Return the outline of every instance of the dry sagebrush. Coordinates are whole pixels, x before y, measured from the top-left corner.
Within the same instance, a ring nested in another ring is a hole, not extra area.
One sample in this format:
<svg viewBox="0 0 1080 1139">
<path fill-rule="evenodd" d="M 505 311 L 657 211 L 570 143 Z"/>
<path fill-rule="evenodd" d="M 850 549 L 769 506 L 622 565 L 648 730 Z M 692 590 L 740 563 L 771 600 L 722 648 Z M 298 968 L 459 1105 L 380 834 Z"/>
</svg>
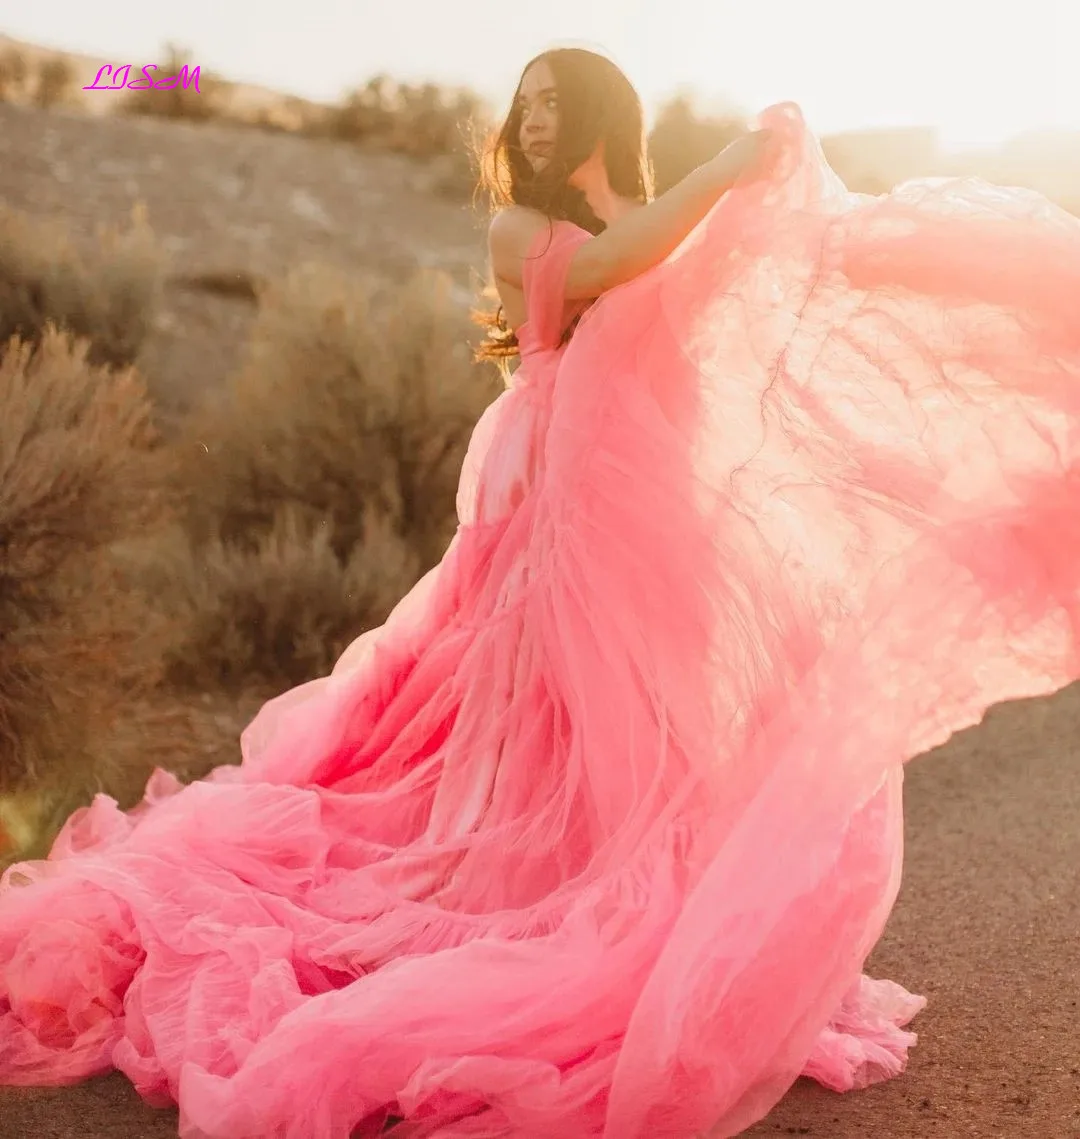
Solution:
<svg viewBox="0 0 1080 1139">
<path fill-rule="evenodd" d="M 5 828 L 20 846 L 19 856 L 43 853 L 56 829 L 70 811 L 101 790 L 129 805 L 137 800 L 153 767 L 161 765 L 182 775 L 196 775 L 235 756 L 237 722 L 220 703 L 177 699 L 163 687 L 163 654 L 171 636 L 167 612 L 153 607 L 130 584 L 116 549 L 133 540 L 145 541 L 168 522 L 171 491 L 168 456 L 158 442 L 145 389 L 136 373 L 90 366 L 86 346 L 48 329 L 36 352 L 22 342 L 11 343 L 0 362 L 0 393 L 4 414 L 0 429 L 0 864 L 12 854 L 3 850 Z"/>
<path fill-rule="evenodd" d="M 126 366 L 134 361 L 149 330 L 159 294 L 164 259 L 141 209 L 134 210 L 127 230 L 100 229 L 94 249 L 79 250 L 64 227 L 56 222 L 36 221 L 0 205 L 0 345 L 15 337 L 36 346 L 49 323 L 89 341 L 87 363 Z"/>
<path fill-rule="evenodd" d="M 121 113 L 194 122 L 206 122 L 231 118 L 232 84 L 192 63 L 191 54 L 175 45 L 166 45 L 166 59 L 153 74 L 154 87 L 128 89 L 118 109 Z M 133 71 L 129 81 L 142 82 L 143 76 Z"/>
<path fill-rule="evenodd" d="M 0 102 L 31 103 L 46 110 L 66 105 L 72 105 L 77 102 L 75 70 L 67 55 L 52 54 L 32 64 L 24 53 L 14 46 L 0 52 Z"/>
<path fill-rule="evenodd" d="M 75 69 L 65 56 L 56 55 L 44 60 L 39 67 L 34 93 L 34 103 L 44 109 L 52 109 L 75 104 L 77 100 L 77 93 Z"/>
<path fill-rule="evenodd" d="M 447 88 L 431 82 L 417 85 L 396 82 L 380 74 L 353 91 L 339 104 L 309 118 L 304 127 L 310 132 L 422 157 L 431 157 L 453 153 L 462 149 L 465 135 L 471 124 L 486 122 L 490 113 L 479 96 L 466 88 Z"/>
<path fill-rule="evenodd" d="M 151 592 L 174 633 L 163 654 L 164 680 L 177 695 L 212 692 L 233 697 L 255 694 L 265 697 L 329 672 L 337 658 L 358 633 L 384 621 L 405 585 L 417 577 L 416 555 L 395 535 L 385 530 L 370 535 L 343 558 L 333 551 L 329 525 L 320 525 L 305 511 L 283 505 L 269 530 L 246 545 L 214 539 L 198 544 L 179 526 L 148 549 L 130 552 L 137 587 Z"/>
<path fill-rule="evenodd" d="M 333 551 L 347 557 L 373 525 L 383 521 L 415 550 L 425 569 L 441 556 L 454 528 L 453 504 L 460 467 L 472 427 L 497 390 L 495 373 L 480 372 L 472 365 L 469 325 L 446 276 L 423 272 L 402 285 L 382 285 L 311 266 L 297 271 L 263 298 L 243 366 L 218 399 L 193 418 L 182 446 L 189 527 L 195 536 L 245 544 L 271 531 L 280 508 L 288 505 L 331 527 Z"/>
<path fill-rule="evenodd" d="M 132 588 L 142 588 L 166 610 L 174 635 L 165 655 L 166 680 L 180 690 L 257 691 L 269 693 L 326 672 L 350 640 L 381 622 L 419 575 L 441 557 L 456 525 L 454 498 L 462 461 L 474 423 L 497 390 L 497 376 L 473 367 L 469 324 L 445 277 L 425 273 L 395 287 L 357 280 L 316 267 L 301 269 L 263 296 L 245 362 L 222 394 L 191 418 L 175 449 L 182 506 L 180 523 L 167 538 L 131 552 Z"/>
<path fill-rule="evenodd" d="M 15 47 L 9 47 L 0 52 L 0 102 L 15 102 L 24 101 L 30 88 L 32 69 L 24 52 Z"/>
<path fill-rule="evenodd" d="M 85 344 L 77 347 L 54 331 L 46 331 L 37 355 L 19 341 L 10 345 L 0 365 L 0 400 L 4 409 L 0 441 L 0 792 L 62 780 L 82 767 L 89 739 L 104 726 L 127 690 L 137 688 L 150 624 L 110 587 L 107 548 L 114 539 L 145 528 L 163 507 L 155 490 L 155 441 L 146 394 L 134 372 L 111 373 L 88 366 Z"/>
</svg>

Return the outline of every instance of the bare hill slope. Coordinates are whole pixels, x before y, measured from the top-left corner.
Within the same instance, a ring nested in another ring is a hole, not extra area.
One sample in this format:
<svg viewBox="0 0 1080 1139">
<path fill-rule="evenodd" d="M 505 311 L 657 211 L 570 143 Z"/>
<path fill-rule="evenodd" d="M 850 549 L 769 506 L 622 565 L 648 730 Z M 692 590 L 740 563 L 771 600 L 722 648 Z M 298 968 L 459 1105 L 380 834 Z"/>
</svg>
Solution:
<svg viewBox="0 0 1080 1139">
<path fill-rule="evenodd" d="M 183 406 L 204 386 L 217 384 L 234 364 L 254 308 L 250 298 L 190 287 L 200 277 L 257 281 L 278 278 L 301 263 L 315 261 L 347 271 L 399 277 L 418 265 L 449 271 L 465 299 L 483 260 L 482 222 L 468 204 L 440 193 L 444 167 L 399 155 L 368 152 L 346 144 L 237 126 L 109 116 L 95 117 L 0 103 L 0 203 L 36 217 L 66 223 L 76 241 L 91 241 L 100 225 L 125 225 L 136 203 L 145 203 L 150 224 L 168 255 L 168 284 L 156 326 L 139 362 L 155 390 L 168 405 Z"/>
</svg>

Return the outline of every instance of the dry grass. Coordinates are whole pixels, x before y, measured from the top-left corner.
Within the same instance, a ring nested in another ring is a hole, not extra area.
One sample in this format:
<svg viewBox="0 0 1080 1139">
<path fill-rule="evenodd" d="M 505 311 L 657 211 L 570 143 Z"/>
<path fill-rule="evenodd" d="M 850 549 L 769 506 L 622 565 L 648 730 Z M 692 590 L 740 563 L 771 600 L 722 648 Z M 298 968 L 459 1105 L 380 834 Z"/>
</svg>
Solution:
<svg viewBox="0 0 1080 1139">
<path fill-rule="evenodd" d="M 31 220 L 0 205 L 0 342 L 6 343 L 15 335 L 28 344 L 37 345 L 50 323 L 89 341 L 87 360 L 90 365 L 127 366 L 134 361 L 147 334 L 159 293 L 164 259 L 141 210 L 134 210 L 127 230 L 101 230 L 93 251 L 78 250 L 64 225 Z"/>
<path fill-rule="evenodd" d="M 47 329 L 36 353 L 20 341 L 10 345 L 0 365 L 0 398 L 5 410 L 0 436 L 0 754 L 0 794 L 11 795 L 32 788 L 44 810 L 57 797 L 84 793 L 103 783 L 118 785 L 133 766 L 148 774 L 149 769 L 140 755 L 99 747 L 112 733 L 117 718 L 151 695 L 164 626 L 133 597 L 116 588 L 111 546 L 118 538 L 143 532 L 166 514 L 165 472 L 144 387 L 134 371 L 113 371 L 90 366 L 86 346 Z"/>
</svg>

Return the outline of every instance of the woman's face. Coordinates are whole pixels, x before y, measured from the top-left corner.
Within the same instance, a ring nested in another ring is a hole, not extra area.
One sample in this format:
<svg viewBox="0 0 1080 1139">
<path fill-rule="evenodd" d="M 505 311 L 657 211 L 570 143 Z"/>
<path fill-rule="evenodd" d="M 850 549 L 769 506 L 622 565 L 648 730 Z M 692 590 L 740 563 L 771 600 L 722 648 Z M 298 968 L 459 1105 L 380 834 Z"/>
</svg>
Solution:
<svg viewBox="0 0 1080 1139">
<path fill-rule="evenodd" d="M 541 60 L 531 66 L 522 80 L 517 99 L 521 108 L 520 146 L 534 171 L 539 171 L 548 163 L 557 137 L 558 113 L 555 78 L 547 61 Z"/>
</svg>

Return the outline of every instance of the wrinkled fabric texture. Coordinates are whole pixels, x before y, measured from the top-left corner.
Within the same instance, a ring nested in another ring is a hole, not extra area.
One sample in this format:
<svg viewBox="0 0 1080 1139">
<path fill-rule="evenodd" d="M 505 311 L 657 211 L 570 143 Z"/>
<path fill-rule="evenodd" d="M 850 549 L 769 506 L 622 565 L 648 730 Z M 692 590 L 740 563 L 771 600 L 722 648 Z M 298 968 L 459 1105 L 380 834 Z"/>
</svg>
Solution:
<svg viewBox="0 0 1080 1139">
<path fill-rule="evenodd" d="M 243 762 L 185 788 L 161 771 L 129 814 L 103 796 L 70 819 L 48 860 L 12 867 L 0 889 L 0 1083 L 60 1084 L 119 1067 L 152 1104 L 178 1102 L 184 1139 L 341 1139 L 389 1134 L 398 1139 L 647 1139 L 734 1135 L 764 1115 L 802 1072 L 839 1091 L 862 1087 L 903 1070 L 921 997 L 861 972 L 891 910 L 902 871 L 902 766 L 1003 700 L 1052 692 L 1077 678 L 1080 581 L 1080 223 L 1034 194 L 970 181 L 912 182 L 876 199 L 847 193 L 791 104 L 762 116 L 776 134 L 766 176 L 731 190 L 664 263 L 588 305 L 566 347 L 558 339 L 582 307 L 563 304 L 564 274 L 587 232 L 559 221 L 529 251 L 521 368 L 476 427 L 460 482 L 457 532 L 442 561 L 325 676 L 268 702 L 242 736 Z"/>
</svg>

